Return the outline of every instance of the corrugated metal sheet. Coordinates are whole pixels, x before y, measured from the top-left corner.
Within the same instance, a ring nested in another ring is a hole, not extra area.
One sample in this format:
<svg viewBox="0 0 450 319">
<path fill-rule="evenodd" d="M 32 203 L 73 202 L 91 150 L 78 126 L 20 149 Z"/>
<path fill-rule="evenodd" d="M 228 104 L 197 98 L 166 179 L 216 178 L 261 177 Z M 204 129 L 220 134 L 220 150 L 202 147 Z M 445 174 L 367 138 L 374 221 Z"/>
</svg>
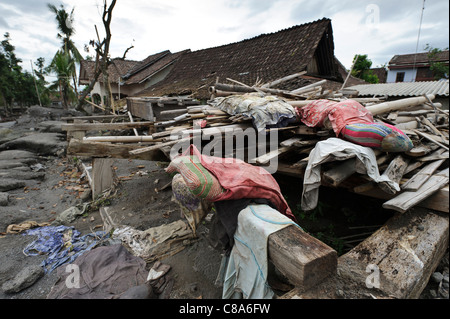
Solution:
<svg viewBox="0 0 450 319">
<path fill-rule="evenodd" d="M 390 96 L 420 96 L 426 94 L 433 94 L 437 96 L 449 96 L 449 80 L 439 80 L 441 81 L 418 82 L 406 82 L 388 83 L 372 84 L 358 85 L 346 88 L 359 91 L 359 96 L 381 96 L 385 95 Z"/>
</svg>

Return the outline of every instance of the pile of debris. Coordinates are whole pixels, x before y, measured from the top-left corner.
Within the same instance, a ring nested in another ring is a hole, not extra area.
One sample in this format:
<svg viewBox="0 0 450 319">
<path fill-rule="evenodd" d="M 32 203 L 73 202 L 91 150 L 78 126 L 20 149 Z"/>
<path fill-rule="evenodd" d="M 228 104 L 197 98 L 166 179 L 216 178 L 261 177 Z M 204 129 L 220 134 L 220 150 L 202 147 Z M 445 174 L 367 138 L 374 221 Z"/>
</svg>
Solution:
<svg viewBox="0 0 450 319">
<path fill-rule="evenodd" d="M 212 99 L 205 105 L 196 105 L 190 100 L 190 107 L 178 101 L 179 108 L 160 111 L 154 121 L 144 122 L 135 121 L 129 112 L 130 123 L 125 123 L 119 128 L 128 129 L 133 128 L 134 136 L 104 136 L 104 132 L 99 136 L 85 136 L 69 145 L 69 152 L 80 153 L 80 143 L 87 143 L 123 145 L 127 147 L 124 156 L 128 153 L 131 158 L 153 158 L 162 152 L 170 159 L 177 155 L 173 150 L 176 143 L 191 144 L 196 135 L 205 136 L 233 134 L 237 135 L 252 129 L 258 134 L 263 130 L 267 134 L 276 132 L 278 139 L 276 148 L 272 147 L 259 156 L 250 156 L 245 146 L 234 145 L 232 153 L 221 154 L 225 157 L 235 157 L 238 152 L 244 150 L 245 161 L 251 164 L 265 166 L 273 159 L 277 159 L 277 172 L 304 178 L 312 150 L 322 141 L 337 137 L 330 126 L 311 127 L 302 122 L 298 115 L 298 111 L 315 101 L 326 100 L 338 103 L 352 100 L 361 104 L 373 116 L 374 122 L 395 126 L 409 137 L 414 146 L 405 152 L 387 152 L 374 148 L 377 166 L 381 176 L 385 176 L 399 185 L 400 189 L 388 185 L 384 182 L 374 182 L 353 159 L 328 159 L 321 173 L 321 184 L 335 187 L 344 187 L 353 192 L 389 199 L 383 207 L 403 212 L 420 203 L 443 188 L 441 195 L 448 194 L 448 154 L 449 147 L 448 122 L 449 110 L 442 110 L 441 103 L 433 103 L 435 95 L 429 95 L 385 102 L 385 97 L 377 98 L 358 98 L 355 92 L 343 90 L 336 91 L 322 89 L 323 80 L 291 92 L 270 88 L 275 85 L 301 75 L 301 73 L 266 84 L 251 87 L 230 79 L 233 85 L 217 83 L 210 90 Z M 448 205 L 437 201 L 429 201 L 430 208 L 448 211 Z M 274 111 L 267 111 L 267 104 L 257 106 L 257 99 L 272 103 L 279 103 Z M 221 144 L 222 139 L 209 144 L 210 149 Z M 230 103 L 244 103 L 244 107 L 235 105 L 230 108 Z M 136 128 L 145 128 L 141 135 Z M 173 117 L 168 120 L 158 120 L 169 116 Z M 73 127 L 69 130 L 84 130 Z"/>
</svg>

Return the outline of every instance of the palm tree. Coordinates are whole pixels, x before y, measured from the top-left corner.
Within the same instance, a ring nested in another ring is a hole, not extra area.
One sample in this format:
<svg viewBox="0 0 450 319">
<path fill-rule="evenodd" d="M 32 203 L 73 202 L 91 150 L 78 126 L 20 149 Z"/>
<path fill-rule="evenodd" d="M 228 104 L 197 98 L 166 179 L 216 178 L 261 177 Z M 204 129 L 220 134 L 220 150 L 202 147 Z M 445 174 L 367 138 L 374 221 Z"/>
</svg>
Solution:
<svg viewBox="0 0 450 319">
<path fill-rule="evenodd" d="M 76 63 L 79 63 L 83 58 L 71 38 L 75 33 L 75 28 L 73 27 L 74 17 L 74 7 L 71 11 L 70 14 L 65 10 L 62 4 L 59 9 L 55 6 L 51 4 L 47 4 L 48 8 L 55 14 L 55 18 L 59 32 L 58 31 L 57 37 L 62 40 L 62 45 L 61 50 L 69 56 L 74 62 L 72 65 L 72 70 L 71 75 L 76 95 L 77 93 L 77 82 Z"/>
<path fill-rule="evenodd" d="M 70 83 L 72 76 L 72 72 L 74 64 L 74 59 L 71 58 L 68 53 L 61 50 L 59 50 L 56 54 L 48 68 L 49 71 L 56 74 L 57 78 L 49 87 L 49 90 L 59 90 L 59 94 L 61 98 L 64 108 L 68 110 L 70 102 L 77 100 L 73 89 Z"/>
</svg>

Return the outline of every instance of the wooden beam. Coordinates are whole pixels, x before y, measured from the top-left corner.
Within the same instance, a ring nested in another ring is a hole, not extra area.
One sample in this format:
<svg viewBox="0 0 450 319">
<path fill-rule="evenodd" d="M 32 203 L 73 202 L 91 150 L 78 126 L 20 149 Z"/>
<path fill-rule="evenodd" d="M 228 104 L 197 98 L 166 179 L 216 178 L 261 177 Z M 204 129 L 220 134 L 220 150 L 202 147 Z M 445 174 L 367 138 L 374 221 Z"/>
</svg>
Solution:
<svg viewBox="0 0 450 319">
<path fill-rule="evenodd" d="M 405 299 L 414 299 L 419 297 L 448 247 L 449 233 L 449 223 L 448 216 L 436 214 L 425 210 L 418 210 L 403 214 L 398 214 L 393 217 L 382 227 L 371 236 L 339 259 L 339 263 L 348 264 L 352 263 L 360 267 L 346 268 L 347 275 L 362 279 L 361 285 L 365 285 L 368 276 L 376 269 L 379 275 L 379 290 L 396 298 Z M 370 274 L 366 272 L 368 265 L 373 265 Z M 346 270 L 339 268 L 340 273 Z"/>
<path fill-rule="evenodd" d="M 65 124 L 61 125 L 61 129 L 64 131 L 83 131 L 104 130 L 108 130 L 129 129 L 145 127 L 150 127 L 155 124 L 152 122 L 132 122 L 134 123 L 126 122 L 120 123 L 87 123 Z"/>
<path fill-rule="evenodd" d="M 77 156 L 96 157 L 107 157 L 127 159 L 137 159 L 157 161 L 163 160 L 167 160 L 163 153 L 158 150 L 152 152 L 148 152 L 140 154 L 130 154 L 129 151 L 143 147 L 138 145 L 120 144 L 113 144 L 101 142 L 88 142 L 75 139 L 71 139 L 68 146 L 67 153 L 69 155 Z"/>
<path fill-rule="evenodd" d="M 434 213 L 424 209 L 412 210 L 405 214 L 396 214 L 382 227 L 352 250 L 338 258 L 337 275 L 328 277 L 322 282 L 306 291 L 296 288 L 284 295 L 279 299 L 372 299 L 418 299 L 433 273 L 447 250 L 449 237 L 449 221 L 448 216 Z"/>
<path fill-rule="evenodd" d="M 268 252 L 269 258 L 277 269 L 294 285 L 303 289 L 308 289 L 319 283 L 329 276 L 336 273 L 337 265 L 337 252 L 322 242 L 308 234 L 296 226 L 292 225 L 270 235 L 268 239 Z"/>
<path fill-rule="evenodd" d="M 385 113 L 392 111 L 401 110 L 406 108 L 424 103 L 427 101 L 427 97 L 412 97 L 412 98 L 401 99 L 395 101 L 385 102 L 378 104 L 366 107 L 366 109 L 370 111 L 373 115 L 377 115 Z M 431 94 L 427 96 L 429 99 L 434 100 L 435 96 Z"/>
</svg>

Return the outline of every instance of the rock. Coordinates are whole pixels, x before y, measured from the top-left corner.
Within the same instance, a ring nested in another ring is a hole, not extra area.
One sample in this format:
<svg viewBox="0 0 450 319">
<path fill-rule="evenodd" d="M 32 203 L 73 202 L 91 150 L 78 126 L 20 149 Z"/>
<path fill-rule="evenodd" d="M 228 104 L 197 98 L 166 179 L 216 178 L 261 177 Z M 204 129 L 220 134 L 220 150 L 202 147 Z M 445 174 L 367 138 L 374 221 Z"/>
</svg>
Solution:
<svg viewBox="0 0 450 319">
<path fill-rule="evenodd" d="M 1 152 L 0 153 L 0 160 L 5 160 L 20 159 L 18 160 L 27 159 L 36 159 L 36 154 L 32 152 L 24 150 L 6 150 Z"/>
<path fill-rule="evenodd" d="M 147 284 L 137 286 L 133 287 L 130 288 L 121 295 L 119 299 L 156 299 L 157 297 L 153 291 L 152 287 L 151 286 Z"/>
<path fill-rule="evenodd" d="M 444 276 L 439 272 L 434 272 L 431 277 L 431 278 L 434 282 L 439 283 L 443 280 Z"/>
<path fill-rule="evenodd" d="M 35 134 L 29 135 L 12 140 L 0 145 L 0 150 L 19 149 L 34 152 L 40 155 L 51 155 L 56 156 L 61 153 L 61 151 L 66 149 L 67 143 L 65 136 L 57 133 L 39 133 Z"/>
<path fill-rule="evenodd" d="M 31 179 L 39 180 L 43 180 L 45 176 L 45 173 L 41 172 L 24 171 L 14 170 L 6 170 L 0 169 L 0 178 L 14 179 L 21 180 L 33 180 Z"/>
<path fill-rule="evenodd" d="M 29 266 L 23 269 L 12 279 L 8 281 L 3 284 L 2 289 L 5 293 L 15 293 L 19 292 L 24 289 L 29 287 L 32 285 L 40 278 L 44 275 L 44 270 L 41 266 L 35 265 L 33 266 Z"/>
<path fill-rule="evenodd" d="M 0 192 L 2 192 L 12 190 L 19 188 L 25 187 L 25 182 L 20 180 L 11 179 L 5 178 L 7 179 L 0 179 Z"/>
<path fill-rule="evenodd" d="M 0 206 L 7 206 L 9 201 L 9 194 L 4 192 L 0 192 Z"/>
<path fill-rule="evenodd" d="M 64 133 L 61 128 L 62 125 L 68 123 L 65 121 L 43 121 L 38 124 L 38 127 L 41 132 L 47 132 L 60 133 Z"/>
</svg>

